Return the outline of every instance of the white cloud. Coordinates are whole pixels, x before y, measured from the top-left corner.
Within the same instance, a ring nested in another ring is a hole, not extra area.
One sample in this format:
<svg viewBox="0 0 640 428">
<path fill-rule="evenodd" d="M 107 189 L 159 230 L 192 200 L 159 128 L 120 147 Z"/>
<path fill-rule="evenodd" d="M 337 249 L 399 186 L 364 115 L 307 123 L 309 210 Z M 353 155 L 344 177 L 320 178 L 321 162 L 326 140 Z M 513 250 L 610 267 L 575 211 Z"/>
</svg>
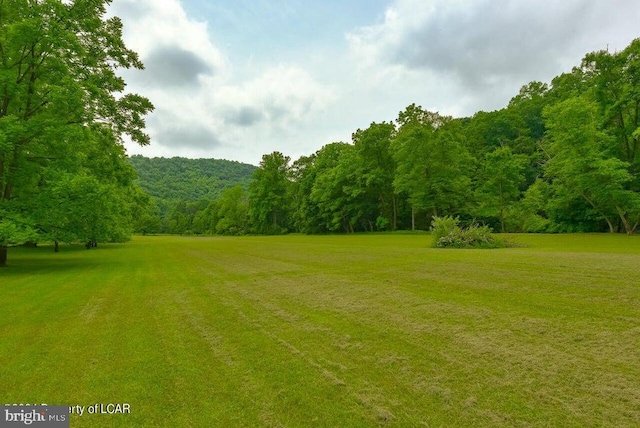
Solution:
<svg viewBox="0 0 640 428">
<path fill-rule="evenodd" d="M 179 0 L 115 0 L 111 7 L 110 12 L 124 20 L 124 38 L 128 47 L 141 54 L 143 60 L 161 49 L 172 49 L 190 53 L 209 68 L 219 73 L 227 70 L 229 65 L 223 53 L 210 40 L 206 21 L 195 20 L 187 16 Z"/>
<path fill-rule="evenodd" d="M 310 74 L 300 68 L 292 66 L 279 65 L 266 70 L 255 79 L 237 86 L 224 86 L 215 91 L 216 99 L 213 100 L 214 107 L 225 117 L 229 117 L 229 113 L 233 114 L 238 113 L 246 116 L 249 112 L 249 121 L 230 120 L 230 123 L 242 126 L 252 125 L 257 122 L 266 121 L 284 128 L 303 119 L 310 114 L 316 113 L 324 108 L 335 99 L 334 91 L 317 83 Z"/>
<path fill-rule="evenodd" d="M 361 9 L 358 0 L 346 0 L 342 6 L 310 3 L 308 13 L 280 17 L 274 27 L 272 14 L 247 2 L 208 3 L 200 0 L 114 0 L 109 11 L 123 18 L 125 43 L 140 54 L 147 70 L 122 72 L 130 90 L 148 97 L 158 108 L 147 120 L 152 146 L 142 148 L 128 144 L 129 152 L 149 155 L 228 158 L 256 164 L 262 155 L 277 150 L 293 157 L 308 154 L 335 140 L 349 141 L 352 132 L 375 121 L 393 120 L 408 104 L 415 103 L 442 113 L 457 116 L 504 107 L 521 86 L 533 80 L 546 81 L 578 64 L 585 53 L 602 48 L 623 49 L 637 34 L 640 11 L 634 0 L 434 0 L 390 0 L 385 13 L 367 11 L 367 19 L 379 19 L 364 27 L 353 27 L 367 21 L 356 12 Z M 337 35 L 308 30 L 323 25 L 317 18 L 341 10 L 350 10 L 351 14 L 342 14 L 340 27 L 329 23 L 321 28 L 353 28 L 339 44 Z M 197 15 L 187 15 L 181 3 L 188 4 Z M 381 8 L 382 0 L 377 0 L 372 7 Z"/>
<path fill-rule="evenodd" d="M 281 64 L 274 67 L 266 69 L 253 79 L 239 84 L 211 85 L 207 92 L 212 94 L 208 102 L 208 108 L 212 115 L 221 120 L 220 133 L 232 154 L 246 156 L 251 154 L 254 163 L 258 161 L 262 155 L 276 150 L 290 153 L 293 149 L 297 153 L 301 144 L 307 150 L 313 151 L 316 149 L 305 135 L 310 133 L 309 126 L 312 121 L 330 107 L 337 98 L 336 91 L 330 87 L 320 84 L 307 72 L 299 67 Z"/>
<path fill-rule="evenodd" d="M 531 2 L 516 0 L 435 0 L 428 2 L 420 0 L 397 0 L 387 9 L 383 23 L 357 29 L 346 36 L 351 50 L 360 63 L 360 73 L 381 81 L 387 79 L 398 81 L 416 74 L 424 76 L 427 86 L 453 85 L 459 89 L 449 97 L 450 110 L 471 110 L 485 106 L 496 108 L 504 106 L 509 96 L 515 95 L 519 87 L 533 80 L 548 80 L 578 64 L 583 55 L 590 51 L 604 48 L 609 44 L 620 49 L 630 42 L 640 16 L 640 11 L 632 0 L 597 1 L 575 0 L 542 0 Z M 466 107 L 457 101 L 466 94 Z"/>
<path fill-rule="evenodd" d="M 145 71 L 127 70 L 122 72 L 131 90 L 148 97 L 156 107 L 156 111 L 148 117 L 147 128 L 152 140 L 152 146 L 145 149 L 128 144 L 129 153 L 141 153 L 149 156 L 164 155 L 169 152 L 173 155 L 217 157 L 247 161 L 257 163 L 262 154 L 275 150 L 287 151 L 278 145 L 299 138 L 301 126 L 305 126 L 309 117 L 320 112 L 336 99 L 335 91 L 317 82 L 312 75 L 301 66 L 281 64 L 252 69 L 254 75 L 242 82 L 222 51 L 211 40 L 206 23 L 193 20 L 186 15 L 178 0 L 116 0 L 110 12 L 122 18 L 125 26 L 124 38 L 127 46 L 138 52 L 146 66 Z"/>
</svg>

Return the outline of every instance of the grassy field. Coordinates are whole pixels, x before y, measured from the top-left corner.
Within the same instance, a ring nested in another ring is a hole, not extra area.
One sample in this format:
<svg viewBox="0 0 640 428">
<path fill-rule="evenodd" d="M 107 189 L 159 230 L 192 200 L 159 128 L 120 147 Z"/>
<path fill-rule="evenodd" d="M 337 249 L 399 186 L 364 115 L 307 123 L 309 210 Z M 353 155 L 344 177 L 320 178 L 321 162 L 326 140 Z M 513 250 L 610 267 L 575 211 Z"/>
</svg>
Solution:
<svg viewBox="0 0 640 428">
<path fill-rule="evenodd" d="M 102 246 L 90 252 L 80 247 L 63 247 L 58 255 L 50 247 L 10 249 L 10 267 L 0 270 L 0 403 L 41 403 L 85 406 L 84 415 L 72 415 L 71 427 L 221 427 L 492 426 L 625 427 L 640 426 L 640 237 L 597 235 L 519 235 L 510 238 L 527 247 L 492 250 L 440 250 L 431 248 L 429 235 L 299 236 L 223 238 L 137 237 L 129 244 Z M 131 414 L 89 414 L 89 405 L 127 402 Z"/>
</svg>

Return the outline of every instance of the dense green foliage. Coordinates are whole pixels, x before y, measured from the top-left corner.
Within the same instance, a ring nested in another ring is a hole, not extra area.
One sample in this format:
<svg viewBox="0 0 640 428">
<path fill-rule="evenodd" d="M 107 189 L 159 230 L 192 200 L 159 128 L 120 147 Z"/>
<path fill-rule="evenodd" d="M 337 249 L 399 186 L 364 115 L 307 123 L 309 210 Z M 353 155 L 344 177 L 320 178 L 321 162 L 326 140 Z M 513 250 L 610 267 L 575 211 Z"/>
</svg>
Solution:
<svg viewBox="0 0 640 428">
<path fill-rule="evenodd" d="M 640 423 L 640 335 L 637 327 L 640 316 L 640 238 L 607 234 L 515 235 L 508 238 L 527 246 L 487 251 L 429 248 L 432 236 L 418 234 L 300 235 L 197 238 L 172 236 L 134 237 L 130 244 L 110 244 L 94 252 L 72 247 L 52 259 L 49 248 L 19 248 L 12 251 L 12 268 L 1 273 L 0 328 L 0 372 L 2 399 L 9 403 L 40 402 L 89 406 L 98 403 L 130 403 L 132 413 L 71 415 L 71 427 L 382 427 L 637 427 Z"/>
<path fill-rule="evenodd" d="M 351 144 L 340 142 L 329 144 L 310 156 L 304 156 L 292 163 L 281 153 L 266 154 L 255 176 L 249 200 L 252 215 L 250 229 L 259 233 L 279 233 L 293 231 L 309 233 L 428 229 L 433 217 L 456 216 L 465 224 L 481 223 L 503 232 L 541 232 L 604 231 L 634 233 L 640 223 L 640 42 L 639 38 L 621 52 L 600 51 L 586 55 L 581 66 L 554 79 L 549 85 L 535 81 L 523 87 L 504 109 L 488 113 L 480 112 L 469 118 L 453 118 L 427 111 L 413 104 L 401 112 L 394 123 L 373 123 L 367 129 L 355 131 Z M 280 160 L 276 169 L 271 164 L 276 158 Z"/>
<path fill-rule="evenodd" d="M 134 171 L 127 163 L 122 143 L 123 133 L 141 145 L 149 144 L 149 137 L 144 132 L 144 115 L 154 108 L 148 100 L 136 94 L 124 94 L 125 82 L 115 73 L 118 68 L 143 68 L 136 53 L 126 48 L 122 41 L 122 22 L 116 17 L 106 18 L 106 0 L 43 0 L 39 1 L 14 0 L 0 2 L 0 267 L 6 263 L 7 246 L 26 241 L 123 241 L 130 235 L 132 221 L 144 196 L 133 184 Z"/>
<path fill-rule="evenodd" d="M 547 83 L 532 82 L 524 86 L 503 110 L 479 113 L 467 118 L 454 118 L 427 111 L 412 103 L 392 122 L 374 123 L 353 133 L 351 142 L 335 142 L 294 161 L 279 151 L 264 155 L 258 167 L 217 160 L 151 159 L 135 156 L 130 160 L 140 175 L 140 185 L 155 198 L 136 224 L 137 231 L 188 234 L 280 234 L 289 232 L 320 233 L 429 229 L 433 218 L 447 216 L 459 218 L 462 226 L 481 224 L 501 232 L 574 232 L 601 231 L 634 233 L 640 221 L 640 63 L 640 40 L 636 40 L 622 52 L 597 52 L 586 55 L 581 65 Z M 240 184 L 233 192 L 224 189 Z"/>
<path fill-rule="evenodd" d="M 255 171 L 251 185 L 249 195 L 252 202 L 249 211 L 250 219 L 255 229 L 259 233 L 277 234 L 286 231 L 285 225 L 288 224 L 287 214 L 289 209 L 289 190 L 288 171 L 290 158 L 278 152 L 274 152 L 270 155 L 263 156 L 259 169 Z"/>
<path fill-rule="evenodd" d="M 171 200 L 182 200 L 186 202 L 191 202 L 205 199 L 210 200 L 218 199 L 224 189 L 239 184 L 246 188 L 256 167 L 252 165 L 232 161 L 216 159 L 189 159 L 180 157 L 166 158 L 147 158 L 140 155 L 130 156 L 129 161 L 136 171 L 138 179 L 137 184 L 151 196 L 158 199 Z"/>
<path fill-rule="evenodd" d="M 135 223 L 135 231 L 142 234 L 153 233 L 198 234 L 228 234 L 235 235 L 247 233 L 248 219 L 247 191 L 252 175 L 257 167 L 233 161 L 214 159 L 190 159 L 178 157 L 168 158 L 148 158 L 138 155 L 128 158 L 137 173 L 138 178 L 136 182 L 150 197 L 150 202 L 145 208 Z"/>
<path fill-rule="evenodd" d="M 434 217 L 432 224 L 433 246 L 437 248 L 497 248 L 506 247 L 507 243 L 493 236 L 488 226 L 481 226 L 477 224 L 472 224 L 467 227 L 461 227 L 459 219 L 449 216 L 443 217 Z"/>
</svg>

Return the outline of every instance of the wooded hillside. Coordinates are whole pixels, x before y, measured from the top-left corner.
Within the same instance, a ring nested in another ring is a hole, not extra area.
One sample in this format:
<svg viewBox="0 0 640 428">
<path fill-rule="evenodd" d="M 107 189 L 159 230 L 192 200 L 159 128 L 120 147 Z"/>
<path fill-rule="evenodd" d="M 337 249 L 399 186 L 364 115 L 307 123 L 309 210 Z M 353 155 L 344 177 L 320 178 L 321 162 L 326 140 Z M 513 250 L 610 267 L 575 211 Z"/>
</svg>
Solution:
<svg viewBox="0 0 640 428">
<path fill-rule="evenodd" d="M 179 157 L 165 158 L 149 158 L 139 155 L 130 156 L 130 161 L 138 175 L 137 184 L 151 196 L 166 200 L 174 200 L 193 201 L 218 198 L 224 189 L 239 184 L 246 188 L 256 167 L 251 165 L 233 161 L 217 159 L 191 159 Z"/>
</svg>

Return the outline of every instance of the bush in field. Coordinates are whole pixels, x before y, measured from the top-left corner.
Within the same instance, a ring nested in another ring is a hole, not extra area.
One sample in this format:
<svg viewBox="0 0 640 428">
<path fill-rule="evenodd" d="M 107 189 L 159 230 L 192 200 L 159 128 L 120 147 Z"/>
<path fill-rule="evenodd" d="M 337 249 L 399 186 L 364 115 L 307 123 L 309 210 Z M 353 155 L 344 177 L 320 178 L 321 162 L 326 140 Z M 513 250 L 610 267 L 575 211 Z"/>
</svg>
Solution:
<svg viewBox="0 0 640 428">
<path fill-rule="evenodd" d="M 459 219 L 449 216 L 443 217 L 434 217 L 431 226 L 431 230 L 435 240 L 434 242 L 436 242 L 441 238 L 445 237 L 450 234 L 458 234 L 462 231 L 459 225 Z"/>
<path fill-rule="evenodd" d="M 434 238 L 434 246 L 438 248 L 499 248 L 507 246 L 505 242 L 496 238 L 492 235 L 491 230 L 488 226 L 481 226 L 474 223 L 465 229 L 459 225 L 459 219 L 449 216 L 445 217 L 435 217 L 432 222 L 432 231 Z"/>
</svg>

